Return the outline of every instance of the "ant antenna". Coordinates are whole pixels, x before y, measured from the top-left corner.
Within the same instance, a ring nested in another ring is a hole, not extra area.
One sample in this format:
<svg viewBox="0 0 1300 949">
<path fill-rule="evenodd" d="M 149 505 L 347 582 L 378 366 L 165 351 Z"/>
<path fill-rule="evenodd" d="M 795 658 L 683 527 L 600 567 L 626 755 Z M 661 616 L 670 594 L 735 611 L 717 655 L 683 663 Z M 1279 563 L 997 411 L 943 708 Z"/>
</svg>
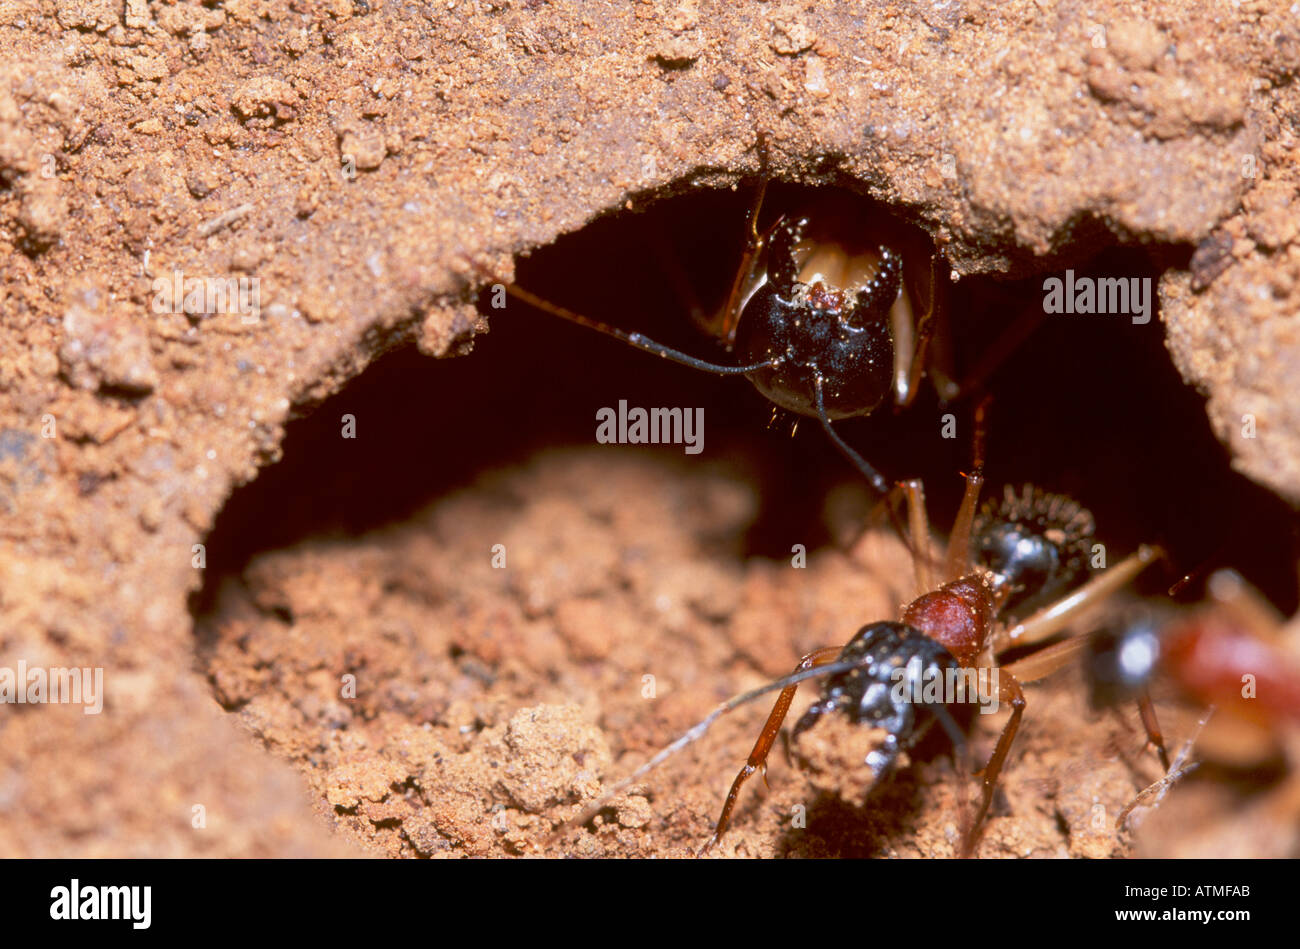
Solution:
<svg viewBox="0 0 1300 949">
<path fill-rule="evenodd" d="M 958 807 L 962 841 L 959 853 L 963 858 L 971 856 L 975 845 L 978 824 L 969 821 L 968 777 L 972 772 L 970 764 L 970 747 L 969 736 L 964 733 L 948 709 L 939 703 L 930 707 L 932 712 L 953 745 L 954 768 L 958 777 Z"/>
<path fill-rule="evenodd" d="M 1174 783 L 1199 767 L 1199 762 L 1187 762 L 1196 742 L 1215 711 L 1215 706 L 1211 705 L 1198 723 L 1193 734 L 1179 751 L 1171 765 L 1166 765 L 1167 771 L 1164 776 L 1141 791 L 1120 813 L 1115 823 L 1116 832 L 1124 830 L 1131 814 L 1139 807 L 1156 807 L 1161 803 Z M 1146 802 L 1154 796 L 1154 801 Z"/>
<path fill-rule="evenodd" d="M 814 377 L 814 387 L 818 417 L 823 429 L 845 458 L 862 473 L 881 496 L 888 495 L 890 488 L 886 479 L 855 450 L 834 430 L 824 405 L 823 376 L 818 372 Z"/>
<path fill-rule="evenodd" d="M 590 318 L 548 301 L 514 284 L 504 284 L 506 293 L 544 312 L 576 324 L 616 338 L 644 351 L 688 367 L 722 376 L 744 375 L 766 368 L 779 366 L 784 357 L 776 356 L 750 365 L 732 366 L 707 362 L 651 340 L 636 332 L 627 332 L 611 325 Z M 487 278 L 495 279 L 492 275 L 475 262 L 474 267 Z"/>
<path fill-rule="evenodd" d="M 861 659 L 836 662 L 801 670 L 736 696 L 722 704 L 707 716 L 657 753 L 633 772 L 609 787 L 603 794 L 574 817 L 564 822 L 550 834 L 547 842 L 554 842 L 573 827 L 587 823 L 614 799 L 662 763 L 702 737 L 717 720 L 739 707 L 770 693 L 810 679 L 850 671 L 863 665 Z"/>
</svg>

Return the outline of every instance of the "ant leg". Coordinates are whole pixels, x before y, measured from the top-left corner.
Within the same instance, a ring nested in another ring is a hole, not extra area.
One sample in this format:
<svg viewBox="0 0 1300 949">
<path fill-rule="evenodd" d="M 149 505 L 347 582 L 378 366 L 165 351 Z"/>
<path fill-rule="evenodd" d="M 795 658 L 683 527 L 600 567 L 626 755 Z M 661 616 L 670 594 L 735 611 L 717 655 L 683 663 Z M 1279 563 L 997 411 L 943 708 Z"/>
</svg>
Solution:
<svg viewBox="0 0 1300 949">
<path fill-rule="evenodd" d="M 990 400 L 986 397 L 976 408 L 974 423 L 972 470 L 966 477 L 966 483 L 961 504 L 949 539 L 948 550 L 947 579 L 952 582 L 968 574 L 972 567 L 971 533 L 984 478 L 983 473 L 985 449 L 987 408 Z"/>
<path fill-rule="evenodd" d="M 1230 569 L 1221 569 L 1212 574 L 1208 583 L 1208 592 L 1213 599 L 1236 618 L 1247 629 L 1265 641 L 1275 640 L 1283 626 L 1283 620 L 1266 600 L 1248 585 L 1241 575 Z"/>
<path fill-rule="evenodd" d="M 966 828 L 970 828 L 969 817 L 969 796 L 968 789 L 969 777 L 972 772 L 970 764 L 970 743 L 947 708 L 941 704 L 931 706 L 935 716 L 953 744 L 953 760 L 958 782 L 958 803 L 959 825 L 963 830 L 963 841 L 966 836 Z"/>
<path fill-rule="evenodd" d="M 903 492 L 906 500 L 913 561 L 917 586 L 917 596 L 935 587 L 931 571 L 930 542 L 930 530 L 924 492 L 923 482 L 917 478 L 898 483 L 897 487 Z"/>
<path fill-rule="evenodd" d="M 846 442 L 841 437 L 834 429 L 825 409 L 824 398 L 824 380 L 814 366 L 814 388 L 819 421 L 824 431 L 841 453 L 868 481 L 878 494 L 884 497 L 887 501 L 891 493 L 890 486 L 883 476 Z M 886 504 L 889 515 L 899 536 L 912 552 L 914 558 L 921 555 L 909 540 L 909 536 L 897 519 L 897 513 L 891 504 Z M 924 549 L 924 556 L 928 559 L 928 541 Z"/>
<path fill-rule="evenodd" d="M 905 408 L 911 404 L 919 387 L 922 370 L 922 363 L 917 357 L 921 348 L 917 343 L 915 318 L 907 292 L 903 290 L 888 310 L 894 347 L 894 402 L 897 409 Z"/>
<path fill-rule="evenodd" d="M 855 559 L 860 559 L 857 552 L 868 536 L 886 517 L 895 527 L 902 522 L 897 512 L 900 502 L 905 500 L 903 483 L 895 483 L 887 495 L 871 508 L 865 519 L 850 532 L 846 531 L 844 546 L 850 551 Z M 908 538 L 900 537 L 905 547 L 915 556 Z"/>
<path fill-rule="evenodd" d="M 1009 673 L 1019 682 L 1024 683 L 1041 679 L 1066 665 L 1081 651 L 1088 641 L 1088 633 L 1074 635 L 1068 639 L 1038 651 L 1022 659 L 1003 667 L 1003 671 Z M 1170 769 L 1170 761 L 1154 706 L 1148 693 L 1144 691 L 1138 699 L 1138 707 L 1141 720 L 1149 742 L 1154 746 L 1167 773 Z"/>
<path fill-rule="evenodd" d="M 740 317 L 745 304 L 756 288 L 755 262 L 774 231 L 782 223 L 780 218 L 765 232 L 759 233 L 758 223 L 769 180 L 769 151 L 765 134 L 759 130 L 757 134 L 757 148 L 759 156 L 760 178 L 753 203 L 746 219 L 747 238 L 746 243 L 721 316 L 719 332 L 728 349 L 733 347 Z"/>
<path fill-rule="evenodd" d="M 1148 692 L 1144 690 L 1137 700 L 1140 717 L 1149 742 L 1155 747 L 1162 765 L 1167 773 L 1171 770 L 1170 761 L 1153 703 Z"/>
<path fill-rule="evenodd" d="M 1112 595 L 1136 577 L 1150 564 L 1163 556 L 1163 551 L 1158 547 L 1143 544 L 1137 551 L 1053 604 L 1038 611 L 1016 625 L 1009 628 L 1000 636 L 999 651 L 1011 644 L 1026 644 L 1043 641 L 1064 628 L 1086 609 Z"/>
<path fill-rule="evenodd" d="M 798 687 L 797 683 L 783 688 L 745 764 L 733 782 L 712 835 L 700 851 L 699 856 L 704 856 L 718 843 L 726 830 L 742 787 L 755 771 L 761 770 L 766 783 L 766 762 L 772 746 L 792 703 Z M 831 662 L 839 655 L 842 647 L 824 647 L 804 656 L 795 669 L 795 673 Z"/>
<path fill-rule="evenodd" d="M 1003 668 L 998 676 L 998 702 L 1007 702 L 1011 705 L 1012 713 L 1000 736 L 988 763 L 983 770 L 983 791 L 980 804 L 963 843 L 962 857 L 972 856 L 977 842 L 982 823 L 990 807 L 999 775 L 1018 730 L 1026 703 L 1022 689 L 1016 678 Z"/>
<path fill-rule="evenodd" d="M 552 315 L 621 340 L 639 349 L 688 367 L 719 375 L 743 375 L 779 364 L 781 358 L 777 357 L 747 366 L 727 366 L 708 362 L 662 345 L 636 332 L 630 333 L 613 326 L 587 317 L 548 301 L 514 284 L 508 284 L 505 288 L 508 294 L 534 307 Z"/>
<path fill-rule="evenodd" d="M 1014 662 L 1002 666 L 1001 670 L 1009 673 L 1020 683 L 1028 683 L 1044 678 L 1072 662 L 1088 643 L 1088 633 L 1081 633 L 1042 649 Z"/>
<path fill-rule="evenodd" d="M 1088 634 L 1082 633 L 1043 649 L 1004 667 L 1002 671 L 1010 673 L 1020 684 L 1043 678 L 1070 663 L 1088 642 Z M 1148 694 L 1144 691 L 1138 700 L 1139 712 L 1148 740 L 1156 749 L 1161 762 L 1166 771 L 1170 770 L 1169 758 L 1154 706 Z"/>
<path fill-rule="evenodd" d="M 701 738 L 718 719 L 765 695 L 790 688 L 805 680 L 854 671 L 861 668 L 861 659 L 834 661 L 820 657 L 821 653 L 834 652 L 824 648 L 804 659 L 816 659 L 806 668 L 802 666 L 791 674 L 735 696 L 715 708 L 712 712 L 674 740 L 629 774 L 609 785 L 599 796 L 576 815 L 566 820 L 553 830 L 548 840 L 554 842 L 569 830 L 587 823 L 616 798 L 666 761 Z"/>
<path fill-rule="evenodd" d="M 942 278 L 940 273 L 941 259 L 938 254 L 931 254 L 929 281 L 930 292 L 926 311 L 918 323 L 913 323 L 912 308 L 904 293 L 899 299 L 898 312 L 890 311 L 896 320 L 894 324 L 896 347 L 896 379 L 895 402 L 897 408 L 907 408 L 915 398 L 928 362 L 933 383 L 944 401 L 952 401 L 960 395 L 960 390 L 947 371 L 936 364 L 939 360 L 930 360 L 931 349 L 947 352 L 949 331 L 939 289 Z M 898 325 L 905 315 L 907 321 L 905 326 Z M 910 347 L 910 359 L 906 352 Z"/>
<path fill-rule="evenodd" d="M 872 530 L 880 524 L 879 513 L 882 507 L 897 536 L 912 558 L 917 589 L 911 595 L 916 596 L 934 588 L 928 584 L 929 571 L 933 569 L 935 562 L 931 557 L 928 518 L 925 512 L 923 485 L 919 478 L 904 482 L 897 482 L 874 508 L 847 545 L 856 560 L 859 556 L 857 552 Z M 906 522 L 899 511 L 900 499 L 909 507 Z M 921 523 L 917 527 L 918 516 Z"/>
<path fill-rule="evenodd" d="M 1115 823 L 1116 832 L 1123 831 L 1131 813 L 1139 807 L 1155 807 L 1160 803 L 1176 781 L 1198 767 L 1196 762 L 1188 763 L 1191 752 L 1202 731 L 1214 711 L 1212 705 L 1198 724 L 1191 738 L 1186 741 L 1171 764 L 1165 763 L 1166 774 L 1161 778 L 1141 791 L 1137 795 L 1119 814 Z M 1154 796 L 1150 804 L 1145 803 Z"/>
<path fill-rule="evenodd" d="M 977 506 L 984 479 L 982 465 L 965 476 L 966 483 L 961 504 L 949 540 L 946 576 L 949 581 L 954 581 L 970 573 L 972 566 L 971 535 Z"/>
</svg>

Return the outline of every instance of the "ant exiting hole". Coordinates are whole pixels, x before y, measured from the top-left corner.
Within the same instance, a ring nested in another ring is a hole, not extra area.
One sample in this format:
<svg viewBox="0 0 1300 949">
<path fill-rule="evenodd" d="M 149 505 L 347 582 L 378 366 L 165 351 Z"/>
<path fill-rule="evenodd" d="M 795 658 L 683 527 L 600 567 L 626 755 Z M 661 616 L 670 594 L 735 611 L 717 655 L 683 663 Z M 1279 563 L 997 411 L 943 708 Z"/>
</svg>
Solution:
<svg viewBox="0 0 1300 949">
<path fill-rule="evenodd" d="M 602 319 L 549 299 L 520 284 L 494 284 L 490 306 L 500 310 L 509 298 L 556 317 L 611 336 L 645 352 L 690 368 L 720 376 L 744 376 L 779 411 L 816 420 L 834 445 L 881 497 L 889 492 L 890 482 L 834 429 L 834 421 L 867 416 L 887 405 L 899 410 L 911 404 L 927 371 L 946 400 L 961 392 L 943 365 L 947 359 L 941 259 L 924 233 L 851 192 L 808 188 L 786 207 L 767 214 L 769 181 L 766 138 L 758 137 L 760 173 L 749 208 L 734 238 L 738 260 L 721 304 L 711 307 L 686 288 L 678 309 L 721 341 L 722 351 L 713 358 L 675 347 L 607 320 L 611 306 L 600 307 Z M 677 287 L 690 288 L 679 269 L 667 260 L 667 277 Z M 474 265 L 489 282 L 494 277 L 488 269 Z"/>
</svg>

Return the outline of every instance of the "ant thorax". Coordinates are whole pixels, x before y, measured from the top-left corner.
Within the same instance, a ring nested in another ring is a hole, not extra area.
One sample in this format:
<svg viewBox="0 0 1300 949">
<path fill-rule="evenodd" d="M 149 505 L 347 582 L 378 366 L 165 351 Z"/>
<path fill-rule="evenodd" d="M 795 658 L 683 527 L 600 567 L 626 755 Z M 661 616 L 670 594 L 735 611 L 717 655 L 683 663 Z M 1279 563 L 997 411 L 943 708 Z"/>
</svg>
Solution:
<svg viewBox="0 0 1300 949">
<path fill-rule="evenodd" d="M 938 589 L 924 593 L 903 608 L 902 621 L 941 645 L 962 665 L 971 665 L 983 651 L 995 616 L 1006 598 L 1007 580 L 991 570 L 976 568 L 972 573 L 945 584 Z"/>
</svg>

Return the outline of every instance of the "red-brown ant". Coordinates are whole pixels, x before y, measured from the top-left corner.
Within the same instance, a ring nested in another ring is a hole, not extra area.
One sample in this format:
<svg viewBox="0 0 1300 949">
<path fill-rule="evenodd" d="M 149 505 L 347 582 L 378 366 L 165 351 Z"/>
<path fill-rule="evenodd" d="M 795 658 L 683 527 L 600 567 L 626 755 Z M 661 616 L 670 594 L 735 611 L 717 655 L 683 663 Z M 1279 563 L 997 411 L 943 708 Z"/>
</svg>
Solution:
<svg viewBox="0 0 1300 949">
<path fill-rule="evenodd" d="M 920 232 L 886 216 L 864 214 L 860 200 L 843 195 L 818 201 L 797 217 L 782 216 L 761 232 L 758 223 L 769 181 L 766 138 L 758 136 L 761 177 L 747 220 L 747 241 L 725 305 L 711 327 L 742 360 L 737 366 L 712 363 L 559 306 L 513 284 L 505 285 L 506 293 L 540 310 L 616 338 L 645 351 L 692 368 L 719 375 L 743 375 L 776 406 L 817 420 L 836 446 L 882 496 L 889 491 L 889 482 L 833 429 L 833 420 L 869 415 L 892 394 L 895 407 L 906 407 L 915 396 L 939 318 L 939 257 Z M 958 394 L 945 373 L 931 374 L 947 399 Z"/>
<path fill-rule="evenodd" d="M 1214 706 L 1219 718 L 1272 733 L 1300 724 L 1300 656 L 1284 642 L 1283 624 L 1273 610 L 1236 572 L 1222 569 L 1210 577 L 1208 588 L 1212 604 L 1192 610 L 1143 606 L 1131 608 L 1091 634 L 1088 639 L 1087 674 L 1093 707 L 1106 707 L 1136 695 L 1145 695 L 1154 680 L 1173 686 L 1184 700 L 1200 706 Z M 1167 759 L 1160 731 L 1147 727 L 1166 765 Z"/>
<path fill-rule="evenodd" d="M 959 770 L 966 757 L 960 703 L 1008 703 L 1012 712 L 982 773 L 982 793 L 973 818 L 965 822 L 959 853 L 971 855 L 1026 705 L 1021 683 L 1044 677 L 1071 660 L 1082 647 L 1085 637 L 1076 637 L 1045 648 L 1007 666 L 996 667 L 996 655 L 1008 647 L 1036 644 L 1054 636 L 1083 611 L 1122 588 L 1161 554 L 1157 548 L 1145 546 L 1110 569 L 1088 579 L 1089 545 L 1094 531 L 1092 516 L 1074 501 L 1027 487 L 1019 495 L 1009 490 L 1000 504 L 987 504 L 977 513 L 982 482 L 982 425 L 977 416 L 975 460 L 949 540 L 942 584 L 936 586 L 931 575 L 930 537 L 923 490 L 918 480 L 900 484 L 907 502 L 914 564 L 922 593 L 902 609 L 899 621 L 874 622 L 862 627 L 846 646 L 821 648 L 805 656 L 791 675 L 732 699 L 610 789 L 565 827 L 588 821 L 613 798 L 672 755 L 703 735 L 716 719 L 751 700 L 780 689 L 777 700 L 745 764 L 734 781 L 703 854 L 713 848 L 727 830 L 743 784 L 757 771 L 762 771 L 801 681 L 824 678 L 819 698 L 794 726 L 795 741 L 829 715 L 841 714 L 870 736 L 864 759 L 875 783 L 889 775 L 900 757 L 937 721 L 953 742 Z M 934 698 L 917 685 L 936 682 L 969 684 L 968 697 L 961 685 Z M 1051 602 L 1017 622 L 1014 617 L 1044 600 Z"/>
<path fill-rule="evenodd" d="M 1131 696 L 1159 677 L 1174 685 L 1185 699 L 1204 706 L 1213 704 L 1221 715 L 1268 727 L 1287 721 L 1300 723 L 1300 659 L 1281 646 L 1281 624 L 1269 606 L 1234 572 L 1222 569 L 1211 576 L 1208 587 L 1214 604 L 1194 610 L 1173 612 L 1136 608 L 1091 634 L 1087 667 L 1093 702 L 1100 707 Z"/>
<path fill-rule="evenodd" d="M 1144 699 L 1155 682 L 1171 688 L 1186 702 L 1214 711 L 1205 743 L 1235 763 L 1256 762 L 1281 754 L 1290 758 L 1289 775 L 1266 808 L 1294 815 L 1300 808 L 1300 729 L 1300 629 L 1295 620 L 1287 627 L 1269 605 L 1234 571 L 1218 570 L 1208 581 L 1211 604 L 1192 609 L 1141 605 L 1125 611 L 1087 637 L 1086 675 L 1094 707 L 1109 707 L 1135 696 Z M 1144 711 L 1143 721 L 1169 775 L 1152 787 L 1163 790 L 1174 777 L 1153 712 Z"/>
</svg>

